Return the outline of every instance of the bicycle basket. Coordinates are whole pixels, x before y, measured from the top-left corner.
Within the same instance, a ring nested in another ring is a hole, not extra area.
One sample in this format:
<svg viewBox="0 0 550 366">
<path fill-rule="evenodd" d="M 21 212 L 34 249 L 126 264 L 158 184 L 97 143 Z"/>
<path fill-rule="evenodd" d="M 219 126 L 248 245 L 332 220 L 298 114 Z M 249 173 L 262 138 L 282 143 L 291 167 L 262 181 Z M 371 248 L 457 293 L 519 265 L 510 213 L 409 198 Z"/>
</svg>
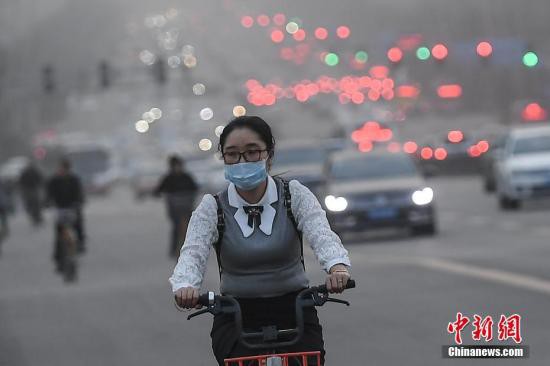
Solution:
<svg viewBox="0 0 550 366">
<path fill-rule="evenodd" d="M 277 354 L 273 354 L 224 359 L 224 366 L 314 366 L 321 366 L 321 360 L 320 351 L 314 351 L 310 352 L 289 353 Z"/>
</svg>

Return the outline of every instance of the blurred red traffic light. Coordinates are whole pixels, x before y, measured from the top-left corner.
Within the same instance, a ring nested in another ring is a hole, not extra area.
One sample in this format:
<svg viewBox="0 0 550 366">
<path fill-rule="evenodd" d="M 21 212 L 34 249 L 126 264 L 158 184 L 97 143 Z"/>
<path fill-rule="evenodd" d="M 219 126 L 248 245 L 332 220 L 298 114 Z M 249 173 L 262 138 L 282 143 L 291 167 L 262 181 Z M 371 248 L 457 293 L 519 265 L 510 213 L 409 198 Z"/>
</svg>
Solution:
<svg viewBox="0 0 550 366">
<path fill-rule="evenodd" d="M 449 132 L 447 137 L 450 142 L 455 143 L 459 143 L 464 139 L 464 135 L 462 131 L 458 130 L 454 130 Z"/>
<path fill-rule="evenodd" d="M 274 43 L 279 43 L 283 42 L 284 38 L 285 37 L 283 32 L 282 31 L 277 29 L 278 30 L 273 30 L 271 33 L 271 38 Z"/>
<path fill-rule="evenodd" d="M 300 29 L 293 34 L 293 38 L 297 41 L 301 41 L 305 40 L 306 36 L 306 34 L 305 30 L 301 29 Z"/>
<path fill-rule="evenodd" d="M 241 25 L 246 28 L 250 28 L 252 27 L 254 23 L 254 19 L 250 16 L 243 16 L 241 19 Z"/>
<path fill-rule="evenodd" d="M 489 42 L 483 41 L 478 44 L 476 50 L 477 54 L 481 57 L 487 58 L 487 57 L 491 56 L 492 52 L 493 52 L 493 48 L 491 44 Z"/>
<path fill-rule="evenodd" d="M 263 14 L 257 17 L 257 22 L 260 26 L 264 27 L 268 26 L 270 22 L 270 18 L 267 15 Z"/>
<path fill-rule="evenodd" d="M 365 98 L 364 94 L 361 92 L 354 92 L 352 95 L 351 99 L 354 104 L 360 104 L 364 102 Z"/>
<path fill-rule="evenodd" d="M 394 63 L 397 63 L 401 61 L 403 57 L 403 53 L 401 49 L 397 47 L 392 47 L 394 48 L 390 48 L 387 53 L 387 56 L 390 61 Z"/>
<path fill-rule="evenodd" d="M 522 113 L 522 117 L 524 121 L 543 121 L 547 120 L 548 116 L 548 114 L 546 110 L 538 103 L 530 103 L 523 109 Z"/>
<path fill-rule="evenodd" d="M 403 151 L 405 151 L 407 153 L 412 154 L 416 152 L 418 148 L 418 145 L 413 141 L 407 141 L 403 146 Z"/>
<path fill-rule="evenodd" d="M 351 32 L 349 27 L 345 26 L 339 26 L 336 31 L 338 37 L 342 39 L 345 39 L 349 37 Z"/>
<path fill-rule="evenodd" d="M 326 40 L 328 37 L 328 32 L 326 28 L 320 27 L 318 28 L 316 28 L 314 32 L 315 37 L 320 40 Z"/>
<path fill-rule="evenodd" d="M 432 55 L 435 59 L 440 60 L 440 61 L 445 59 L 448 55 L 448 49 L 445 45 L 441 44 L 436 44 L 432 49 Z"/>
<path fill-rule="evenodd" d="M 435 158 L 438 160 L 444 160 L 446 159 L 448 154 L 446 150 L 443 148 L 437 148 L 434 153 Z"/>
<path fill-rule="evenodd" d="M 421 149 L 421 157 L 426 160 L 428 160 L 432 158 L 433 156 L 433 151 L 432 149 L 428 147 L 425 147 Z"/>
</svg>

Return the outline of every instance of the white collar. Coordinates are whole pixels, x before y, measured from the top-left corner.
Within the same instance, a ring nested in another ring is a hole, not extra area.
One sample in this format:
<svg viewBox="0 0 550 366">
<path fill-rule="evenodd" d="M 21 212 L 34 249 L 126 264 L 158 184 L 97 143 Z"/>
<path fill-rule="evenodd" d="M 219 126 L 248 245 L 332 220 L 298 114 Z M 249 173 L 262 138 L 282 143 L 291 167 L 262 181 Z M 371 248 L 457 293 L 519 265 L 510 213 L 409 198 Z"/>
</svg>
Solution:
<svg viewBox="0 0 550 366">
<path fill-rule="evenodd" d="M 273 203 L 278 201 L 278 195 L 276 183 L 272 177 L 268 175 L 267 179 L 268 179 L 266 191 L 260 201 L 256 205 L 264 205 L 263 211 L 261 214 L 261 225 L 259 225 L 260 230 L 267 235 L 271 234 L 276 211 L 271 205 Z M 244 211 L 243 206 L 251 205 L 239 195 L 234 184 L 230 183 L 228 187 L 228 201 L 229 205 L 238 209 L 234 216 L 245 238 L 248 237 L 254 232 L 255 226 L 251 228 L 248 224 L 248 216 Z"/>
</svg>

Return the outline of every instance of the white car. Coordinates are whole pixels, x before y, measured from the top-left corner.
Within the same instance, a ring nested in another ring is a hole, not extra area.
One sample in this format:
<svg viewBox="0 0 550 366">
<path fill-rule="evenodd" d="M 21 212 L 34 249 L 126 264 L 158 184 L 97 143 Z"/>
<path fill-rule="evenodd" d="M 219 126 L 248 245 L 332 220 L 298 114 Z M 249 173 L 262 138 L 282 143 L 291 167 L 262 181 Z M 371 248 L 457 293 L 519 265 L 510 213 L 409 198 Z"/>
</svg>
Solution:
<svg viewBox="0 0 550 366">
<path fill-rule="evenodd" d="M 546 196 L 550 197 L 550 125 L 541 127 L 520 128 L 510 131 L 506 140 L 504 146 L 497 159 L 496 166 L 496 187 L 501 209 L 519 209 L 523 200 L 534 199 Z"/>
</svg>

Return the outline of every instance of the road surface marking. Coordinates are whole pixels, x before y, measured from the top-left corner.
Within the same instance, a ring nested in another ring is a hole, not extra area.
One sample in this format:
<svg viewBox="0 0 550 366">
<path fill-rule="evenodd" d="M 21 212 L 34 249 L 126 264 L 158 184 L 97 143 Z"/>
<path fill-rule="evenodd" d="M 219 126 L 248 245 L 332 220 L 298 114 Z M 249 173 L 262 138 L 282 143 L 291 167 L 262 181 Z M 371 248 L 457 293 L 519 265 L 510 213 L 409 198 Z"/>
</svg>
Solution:
<svg viewBox="0 0 550 366">
<path fill-rule="evenodd" d="M 411 258 L 408 262 L 422 267 L 461 275 L 490 281 L 500 283 L 507 285 L 530 290 L 546 294 L 550 294 L 550 281 L 532 276 L 524 275 L 502 270 L 492 269 L 435 258 Z"/>
<path fill-rule="evenodd" d="M 402 265 L 413 265 L 425 268 L 484 280 L 529 290 L 545 294 L 550 294 L 550 280 L 516 273 L 502 270 L 485 268 L 479 266 L 461 263 L 439 258 L 408 257 L 376 256 L 372 256 L 366 259 L 366 265 L 389 265 L 393 264 Z"/>
</svg>

